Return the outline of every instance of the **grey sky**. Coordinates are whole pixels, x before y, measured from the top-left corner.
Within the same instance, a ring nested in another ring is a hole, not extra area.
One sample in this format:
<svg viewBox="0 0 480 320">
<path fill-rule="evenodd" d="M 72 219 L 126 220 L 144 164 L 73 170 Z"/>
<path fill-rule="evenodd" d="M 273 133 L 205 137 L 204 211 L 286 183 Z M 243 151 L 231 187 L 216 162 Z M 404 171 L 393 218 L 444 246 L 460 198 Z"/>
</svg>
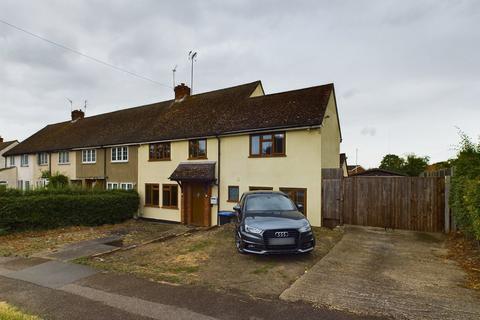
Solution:
<svg viewBox="0 0 480 320">
<path fill-rule="evenodd" d="M 195 92 L 203 92 L 261 79 L 267 93 L 271 93 L 334 82 L 341 121 L 343 136 L 342 150 L 347 153 L 349 164 L 355 164 L 355 148 L 359 150 L 359 163 L 367 167 L 377 166 L 384 153 L 429 155 L 433 161 L 443 160 L 455 154 L 451 147 L 458 142 L 456 125 L 475 138 L 480 132 L 480 1 L 199 1 L 95 1 L 42 1 L 0 0 L 0 18 L 85 53 L 168 85 L 172 83 L 171 68 L 178 63 L 177 81 L 188 82 L 187 54 L 192 48 L 199 52 L 195 75 Z M 7 139 L 24 139 L 49 123 L 67 120 L 71 109 L 65 97 L 72 99 L 77 106 L 88 100 L 87 116 L 172 98 L 173 93 L 170 89 L 124 74 L 48 44 L 0 23 L 0 134 Z"/>
</svg>

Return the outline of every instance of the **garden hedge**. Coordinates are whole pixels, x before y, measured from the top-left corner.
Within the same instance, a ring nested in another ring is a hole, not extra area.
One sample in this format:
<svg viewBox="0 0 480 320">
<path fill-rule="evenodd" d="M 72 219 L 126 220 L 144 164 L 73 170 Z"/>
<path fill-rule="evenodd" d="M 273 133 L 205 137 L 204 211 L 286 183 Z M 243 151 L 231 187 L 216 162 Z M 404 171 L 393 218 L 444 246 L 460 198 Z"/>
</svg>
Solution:
<svg viewBox="0 0 480 320">
<path fill-rule="evenodd" d="M 64 190 L 48 191 L 42 190 L 24 193 L 10 192 L 0 194 L 0 228 L 5 230 L 44 229 L 76 225 L 96 226 L 97 225 L 118 223 L 132 218 L 138 209 L 139 197 L 135 191 L 107 191 L 95 192 L 72 190 Z"/>
</svg>

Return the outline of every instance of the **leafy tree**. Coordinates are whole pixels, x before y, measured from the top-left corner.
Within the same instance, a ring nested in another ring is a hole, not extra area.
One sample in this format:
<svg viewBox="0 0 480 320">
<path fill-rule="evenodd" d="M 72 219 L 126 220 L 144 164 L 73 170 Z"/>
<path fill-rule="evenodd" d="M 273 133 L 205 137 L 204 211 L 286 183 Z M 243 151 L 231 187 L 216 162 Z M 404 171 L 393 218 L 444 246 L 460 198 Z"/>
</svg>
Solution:
<svg viewBox="0 0 480 320">
<path fill-rule="evenodd" d="M 64 188 L 68 186 L 69 184 L 69 178 L 61 173 L 57 172 L 52 175 L 49 171 L 43 171 L 42 174 L 42 178 L 47 179 L 48 179 L 48 183 L 47 188 Z"/>
<path fill-rule="evenodd" d="M 401 172 L 404 165 L 404 159 L 403 159 L 397 155 L 393 154 L 388 154 L 384 156 L 382 160 L 379 168 L 392 171 Z"/>
<path fill-rule="evenodd" d="M 400 171 L 410 176 L 418 176 L 423 172 L 424 172 L 426 167 L 427 167 L 429 161 L 429 157 L 421 157 L 417 156 L 414 154 L 408 154 L 405 160 L 403 166 Z"/>
</svg>

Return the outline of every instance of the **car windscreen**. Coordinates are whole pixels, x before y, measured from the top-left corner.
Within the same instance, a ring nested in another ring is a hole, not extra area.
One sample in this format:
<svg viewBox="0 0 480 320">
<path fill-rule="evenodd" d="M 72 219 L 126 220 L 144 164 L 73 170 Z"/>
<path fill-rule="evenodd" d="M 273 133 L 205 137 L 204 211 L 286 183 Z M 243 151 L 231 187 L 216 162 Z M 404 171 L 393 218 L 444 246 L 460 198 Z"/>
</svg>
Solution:
<svg viewBox="0 0 480 320">
<path fill-rule="evenodd" d="M 245 204 L 245 211 L 287 211 L 296 210 L 296 208 L 291 200 L 285 196 L 280 194 L 254 194 L 247 196 Z"/>
</svg>

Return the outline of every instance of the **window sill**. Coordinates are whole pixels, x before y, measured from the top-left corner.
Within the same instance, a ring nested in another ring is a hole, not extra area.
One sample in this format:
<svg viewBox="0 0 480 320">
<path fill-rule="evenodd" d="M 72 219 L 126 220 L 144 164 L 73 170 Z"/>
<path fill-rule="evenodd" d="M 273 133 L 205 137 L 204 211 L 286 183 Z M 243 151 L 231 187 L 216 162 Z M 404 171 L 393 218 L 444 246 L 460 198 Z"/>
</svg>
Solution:
<svg viewBox="0 0 480 320">
<path fill-rule="evenodd" d="M 249 155 L 249 158 L 279 158 L 288 156 L 285 154 L 281 154 L 283 155 Z"/>
<path fill-rule="evenodd" d="M 158 162 L 167 161 L 171 161 L 171 158 L 168 158 L 164 159 L 150 159 L 147 161 L 152 162 Z"/>
<path fill-rule="evenodd" d="M 238 203 L 239 200 L 227 200 L 226 202 L 234 203 Z"/>
<path fill-rule="evenodd" d="M 20 167 L 27 168 L 25 167 L 29 167 L 29 165 L 20 165 Z M 14 166 L 10 166 L 10 168 L 16 167 Z"/>
<path fill-rule="evenodd" d="M 149 205 L 145 204 L 144 207 L 156 208 L 160 208 L 160 206 L 158 205 Z"/>
<path fill-rule="evenodd" d="M 70 165 L 70 162 L 66 163 L 58 163 L 58 165 Z"/>
<path fill-rule="evenodd" d="M 208 160 L 208 158 L 206 157 L 189 157 L 188 160 Z"/>
<path fill-rule="evenodd" d="M 44 166 L 42 167 L 48 166 L 48 163 L 44 164 L 39 164 L 39 166 Z"/>
<path fill-rule="evenodd" d="M 121 160 L 123 161 L 111 161 L 112 164 L 119 163 L 127 163 L 130 161 L 126 160 L 127 161 Z"/>
<path fill-rule="evenodd" d="M 165 209 L 170 209 L 177 210 L 179 209 L 178 206 L 163 206 L 160 208 Z"/>
<path fill-rule="evenodd" d="M 88 165 L 92 165 L 97 163 L 95 162 L 82 162 L 82 164 Z"/>
</svg>

